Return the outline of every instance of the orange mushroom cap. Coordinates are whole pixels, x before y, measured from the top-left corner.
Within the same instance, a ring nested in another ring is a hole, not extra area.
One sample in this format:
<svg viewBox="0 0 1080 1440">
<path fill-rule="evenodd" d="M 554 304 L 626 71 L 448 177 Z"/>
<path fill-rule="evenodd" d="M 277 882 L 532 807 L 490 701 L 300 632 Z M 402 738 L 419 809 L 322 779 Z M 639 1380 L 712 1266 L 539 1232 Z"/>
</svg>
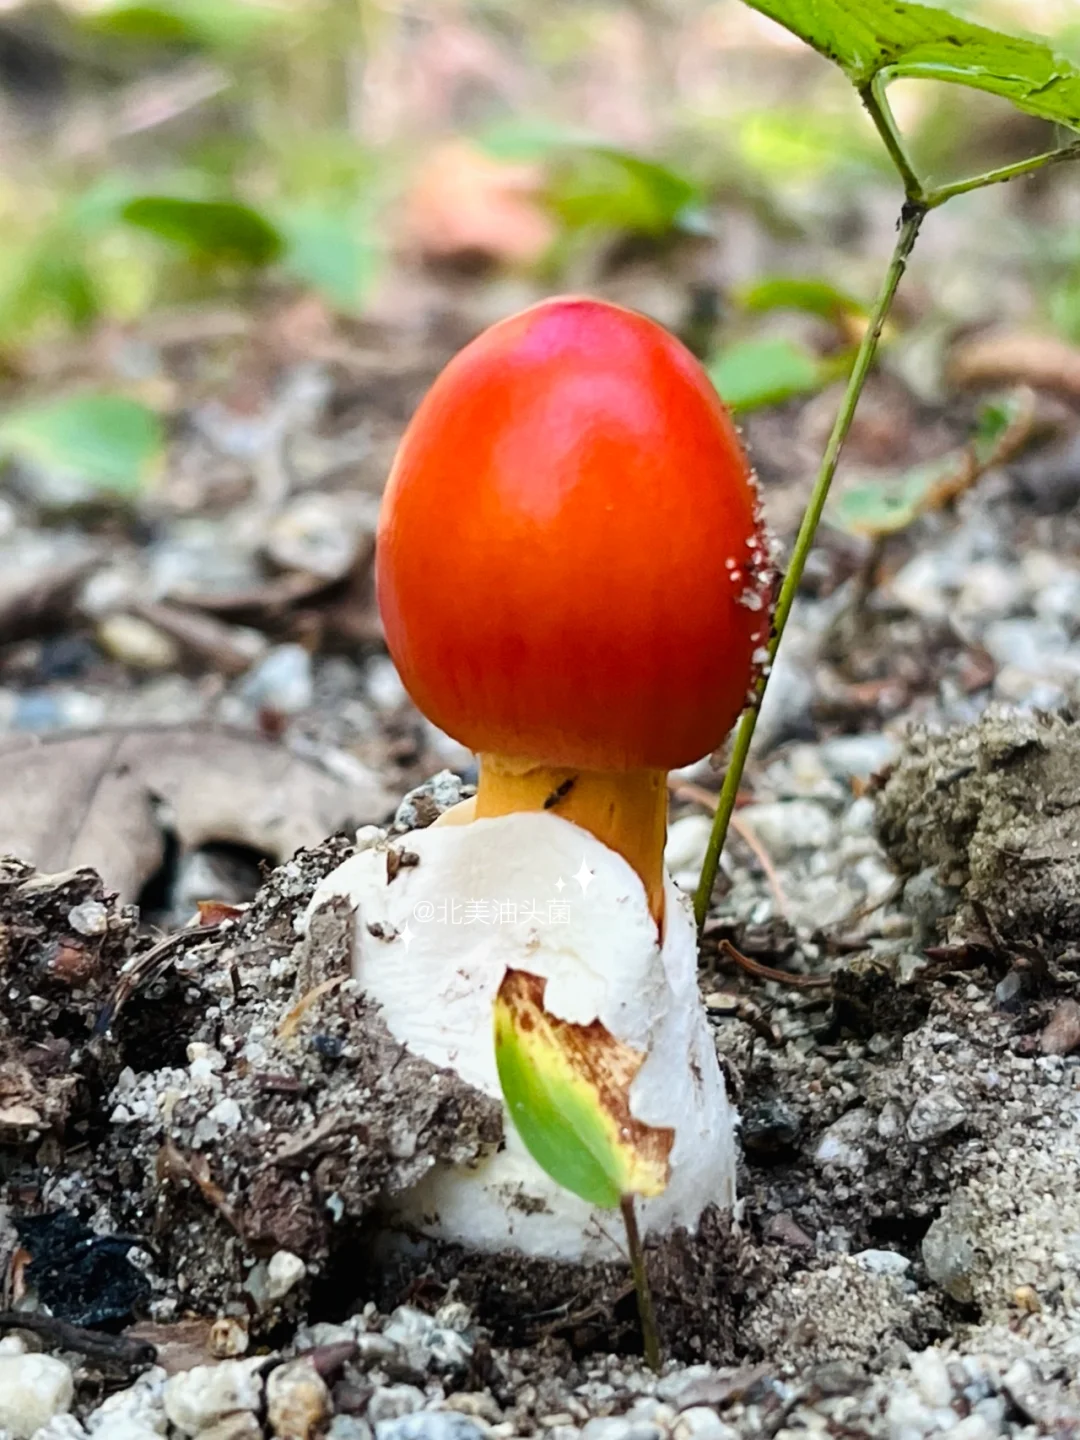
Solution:
<svg viewBox="0 0 1080 1440">
<path fill-rule="evenodd" d="M 597 300 L 569 296 L 546 301 L 489 328 L 448 363 L 417 410 L 400 445 L 383 503 L 378 539 L 376 583 L 389 651 L 414 702 L 433 722 L 472 750 L 599 770 L 672 769 L 715 749 L 742 710 L 768 638 L 771 574 L 751 471 L 730 417 L 697 360 L 663 328 L 641 315 Z"/>
</svg>

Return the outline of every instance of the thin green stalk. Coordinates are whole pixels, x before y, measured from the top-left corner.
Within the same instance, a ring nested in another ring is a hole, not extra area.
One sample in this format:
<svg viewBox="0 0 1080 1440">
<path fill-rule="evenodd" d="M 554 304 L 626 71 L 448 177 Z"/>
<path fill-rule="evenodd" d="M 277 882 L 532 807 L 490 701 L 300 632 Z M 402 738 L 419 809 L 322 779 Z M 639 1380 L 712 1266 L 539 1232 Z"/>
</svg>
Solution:
<svg viewBox="0 0 1080 1440">
<path fill-rule="evenodd" d="M 953 197 L 1007 181 L 1036 171 L 1046 166 L 1080 158 L 1080 141 L 970 178 L 934 188 L 925 194 L 924 201 L 927 210 L 937 208 Z"/>
<path fill-rule="evenodd" d="M 866 86 L 860 88 L 859 95 L 877 130 L 903 182 L 907 200 L 911 203 L 921 203 L 923 199 L 923 186 L 908 156 L 885 92 L 886 82 L 885 72 L 878 72 Z"/>
<path fill-rule="evenodd" d="M 897 242 L 882 286 L 868 321 L 796 540 L 779 595 L 768 649 L 770 667 L 787 623 L 844 444 L 861 394 L 875 357 L 882 331 L 926 211 L 925 205 L 909 203 L 904 206 Z M 721 791 L 693 907 L 699 928 L 703 925 L 709 905 L 721 855 L 768 678 L 768 665 L 757 685 L 753 702 L 742 717 Z"/>
<path fill-rule="evenodd" d="M 635 1287 L 644 1348 L 644 1357 L 650 1369 L 659 1374 L 663 1362 L 651 1291 L 648 1278 L 643 1245 L 636 1217 L 633 1194 L 623 1195 L 620 1201 L 620 1208 L 626 1232 L 631 1271 Z"/>
</svg>

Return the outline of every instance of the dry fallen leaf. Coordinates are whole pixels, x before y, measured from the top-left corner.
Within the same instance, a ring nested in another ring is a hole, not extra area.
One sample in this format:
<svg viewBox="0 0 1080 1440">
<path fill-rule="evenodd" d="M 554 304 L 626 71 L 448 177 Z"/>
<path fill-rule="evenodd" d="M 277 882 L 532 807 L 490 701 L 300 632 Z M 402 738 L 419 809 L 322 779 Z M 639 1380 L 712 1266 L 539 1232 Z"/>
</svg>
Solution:
<svg viewBox="0 0 1080 1440">
<path fill-rule="evenodd" d="M 439 147 L 431 154 L 416 179 L 405 206 L 404 247 L 427 259 L 459 261 L 477 258 L 526 265 L 537 261 L 555 238 L 554 222 L 540 204 L 543 171 L 535 165 L 506 163 L 493 159 L 468 142 L 454 141 Z"/>
<path fill-rule="evenodd" d="M 997 335 L 984 336 L 956 345 L 949 358 L 948 377 L 952 384 L 965 387 L 991 386 L 1006 383 L 1024 383 L 1036 389 L 1055 391 L 1072 396 L 1080 396 L 1080 349 L 1054 337 L 1028 334 L 1002 333 Z"/>
<path fill-rule="evenodd" d="M 354 761 L 346 778 L 260 737 L 206 726 L 148 728 L 51 737 L 17 735 L 0 739 L 0 762 L 6 779 L 0 795 L 0 854 L 9 852 L 49 873 L 81 865 L 92 866 L 124 900 L 133 900 L 163 861 L 166 827 L 187 851 L 214 841 L 245 845 L 283 862 L 300 847 L 316 844 L 329 834 L 385 819 L 394 802 L 374 773 Z"/>
</svg>

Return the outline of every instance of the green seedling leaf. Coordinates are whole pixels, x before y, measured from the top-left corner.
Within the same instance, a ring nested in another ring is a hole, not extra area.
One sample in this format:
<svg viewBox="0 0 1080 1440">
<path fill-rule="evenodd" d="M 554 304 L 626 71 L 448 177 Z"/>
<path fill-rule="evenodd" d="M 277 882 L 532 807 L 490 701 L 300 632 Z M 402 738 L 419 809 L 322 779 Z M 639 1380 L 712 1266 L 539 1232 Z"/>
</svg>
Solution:
<svg viewBox="0 0 1080 1440">
<path fill-rule="evenodd" d="M 1024 398 L 1015 393 L 987 403 L 981 407 L 977 415 L 971 443 L 976 461 L 983 468 L 992 465 L 1017 423 L 1023 419 L 1025 411 Z"/>
<path fill-rule="evenodd" d="M 317 290 L 333 305 L 344 312 L 354 313 L 360 309 L 373 281 L 379 255 L 367 234 L 365 220 L 348 214 L 304 207 L 281 217 L 279 224 L 286 245 L 281 267 L 295 278 Z"/>
<path fill-rule="evenodd" d="M 578 146 L 565 150 L 554 165 L 549 200 L 560 220 L 570 230 L 603 230 L 662 236 L 678 228 L 697 228 L 699 193 L 696 184 L 667 166 L 615 148 L 600 146 Z"/>
<path fill-rule="evenodd" d="M 734 411 L 747 411 L 782 402 L 795 396 L 815 391 L 823 387 L 831 377 L 831 371 L 807 348 L 785 338 L 762 338 L 737 342 L 720 353 L 708 366 L 709 376 L 724 402 Z"/>
<path fill-rule="evenodd" d="M 595 1207 L 617 1209 L 628 1195 L 656 1196 L 666 1189 L 674 1131 L 644 1125 L 629 1112 L 629 1088 L 646 1055 L 620 1043 L 598 1022 L 583 1026 L 561 1020 L 544 1009 L 546 980 L 523 971 L 507 970 L 495 1001 L 495 1045 L 499 1079 L 509 1113 L 532 1158 L 560 1185 Z"/>
<path fill-rule="evenodd" d="M 841 68 L 856 87 L 863 90 L 875 78 L 919 78 L 961 84 L 1002 97 L 1023 111 L 1080 130 L 1080 71 L 1041 41 L 1015 37 L 962 19 L 942 9 L 898 0 L 748 0 L 751 7 L 780 23 Z"/>
<path fill-rule="evenodd" d="M 752 311 L 794 310 L 818 315 L 835 322 L 847 315 L 865 316 L 868 310 L 863 303 L 846 292 L 840 290 L 824 279 L 778 275 L 759 279 L 736 293 L 735 299 L 742 308 Z"/>
<path fill-rule="evenodd" d="M 163 447 L 162 427 L 156 414 L 146 406 L 122 396 L 103 394 L 83 394 L 8 412 L 0 421 L 0 454 L 15 456 L 40 466 L 78 478 L 99 489 L 126 494 L 136 493 L 150 479 Z"/>
<path fill-rule="evenodd" d="M 852 488 L 839 498 L 834 509 L 834 522 L 849 533 L 877 538 L 900 532 L 912 524 L 939 483 L 956 470 L 956 458 L 915 468 L 900 480 L 886 480 L 871 482 Z"/>
<path fill-rule="evenodd" d="M 284 240 L 278 228 L 256 210 L 235 201 L 210 201 L 158 195 L 147 195 L 131 200 L 120 213 L 127 223 L 149 232 L 187 252 L 189 256 L 205 263 L 236 264 L 253 267 L 263 266 L 278 258 L 284 247 Z"/>
</svg>

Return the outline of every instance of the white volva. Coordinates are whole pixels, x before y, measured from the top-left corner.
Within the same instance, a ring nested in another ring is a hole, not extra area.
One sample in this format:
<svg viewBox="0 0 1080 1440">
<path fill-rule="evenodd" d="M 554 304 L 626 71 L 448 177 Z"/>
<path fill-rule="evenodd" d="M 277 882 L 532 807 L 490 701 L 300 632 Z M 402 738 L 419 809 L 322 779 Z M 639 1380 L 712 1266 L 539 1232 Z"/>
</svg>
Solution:
<svg viewBox="0 0 1080 1440">
<path fill-rule="evenodd" d="M 583 1025 L 597 1020 L 618 1039 L 648 1055 L 631 1087 L 631 1111 L 642 1123 L 674 1129 L 670 1182 L 664 1195 L 640 1204 L 641 1223 L 650 1233 L 694 1226 L 711 1202 L 727 1208 L 734 1201 L 734 1112 L 728 1100 L 696 983 L 696 934 L 687 898 L 667 880 L 665 934 L 660 946 L 642 882 L 627 862 L 578 826 L 546 813 L 518 813 L 457 826 L 436 826 L 394 838 L 392 847 L 417 857 L 388 880 L 387 843 L 379 842 L 346 861 L 318 886 L 311 909 L 338 895 L 349 898 L 357 910 L 354 972 L 366 992 L 381 1005 L 389 1030 L 410 1052 L 456 1072 L 479 1091 L 500 1096 L 493 1041 L 493 1001 L 507 967 L 546 977 L 545 1007 L 555 1015 Z M 508 1118 L 504 1148 L 474 1168 L 435 1169 L 406 1197 L 401 1216 L 425 1232 L 485 1250 L 506 1249 L 570 1260 L 607 1258 L 620 1253 L 620 1224 L 561 1189 L 535 1164 Z"/>
</svg>

